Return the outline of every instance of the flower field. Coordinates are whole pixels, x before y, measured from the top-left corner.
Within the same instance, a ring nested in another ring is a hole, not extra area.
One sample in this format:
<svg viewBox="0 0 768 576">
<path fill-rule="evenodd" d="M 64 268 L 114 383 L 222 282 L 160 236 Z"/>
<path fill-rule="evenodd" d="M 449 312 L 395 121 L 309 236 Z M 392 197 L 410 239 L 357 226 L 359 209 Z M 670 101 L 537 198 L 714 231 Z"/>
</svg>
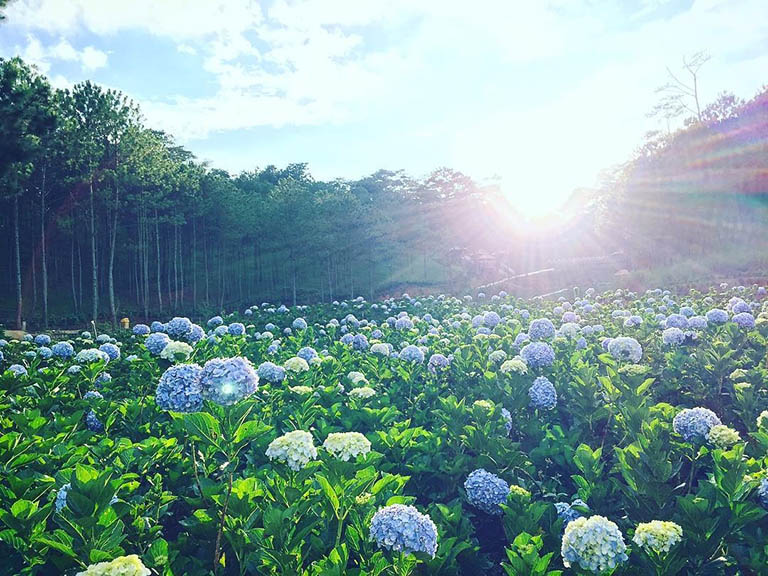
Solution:
<svg viewBox="0 0 768 576">
<path fill-rule="evenodd" d="M 309 307 L 260 305 L 198 323 L 179 317 L 108 334 L 84 332 L 75 338 L 39 334 L 0 343 L 0 545 L 2 574 L 239 575 L 243 574 L 352 575 L 462 574 L 555 576 L 560 574 L 687 575 L 768 575 L 768 299 L 764 288 L 720 286 L 705 293 L 579 291 L 558 300 L 521 300 L 506 294 L 392 299 L 372 304 L 361 299 Z"/>
</svg>

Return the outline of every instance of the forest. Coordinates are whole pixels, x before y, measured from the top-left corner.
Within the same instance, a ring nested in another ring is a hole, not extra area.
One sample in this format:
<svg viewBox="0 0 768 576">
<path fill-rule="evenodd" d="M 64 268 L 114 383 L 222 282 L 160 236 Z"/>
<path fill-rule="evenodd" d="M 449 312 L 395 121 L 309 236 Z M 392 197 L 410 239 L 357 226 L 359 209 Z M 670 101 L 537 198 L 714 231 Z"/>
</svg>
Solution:
<svg viewBox="0 0 768 576">
<path fill-rule="evenodd" d="M 255 302 L 316 303 L 360 296 L 372 299 L 405 290 L 461 291 L 514 274 L 619 254 L 609 262 L 608 272 L 646 268 L 737 253 L 752 254 L 758 262 L 732 262 L 744 274 L 764 265 L 759 247 L 768 242 L 768 89 L 746 102 L 726 93 L 691 117 L 680 129 L 651 134 L 626 163 L 607 171 L 599 187 L 575 190 L 561 214 L 531 222 L 516 213 L 496 181 L 477 182 L 458 171 L 443 167 L 421 177 L 384 169 L 358 180 L 315 180 L 306 163 L 259 167 L 233 175 L 202 162 L 169 134 L 146 127 L 139 107 L 122 93 L 86 81 L 66 90 L 53 89 L 46 77 L 19 58 L 0 60 L 0 233 L 4 239 L 0 261 L 0 320 L 10 325 L 74 325 L 93 318 L 114 322 L 122 316 L 149 318 L 157 314 L 199 314 L 246 306 Z"/>
</svg>

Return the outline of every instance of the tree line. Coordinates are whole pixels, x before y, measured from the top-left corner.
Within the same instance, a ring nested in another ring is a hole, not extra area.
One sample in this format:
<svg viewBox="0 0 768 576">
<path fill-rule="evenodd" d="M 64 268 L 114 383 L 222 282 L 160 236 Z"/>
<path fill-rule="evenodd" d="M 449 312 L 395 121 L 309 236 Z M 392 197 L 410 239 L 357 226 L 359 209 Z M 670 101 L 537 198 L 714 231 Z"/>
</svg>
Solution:
<svg viewBox="0 0 768 576">
<path fill-rule="evenodd" d="M 748 252 L 766 232 L 766 192 L 768 188 L 768 91 L 745 103 L 727 93 L 695 113 L 680 129 L 652 134 L 634 157 L 609 175 L 601 188 L 576 191 L 564 210 L 571 218 L 529 223 L 522 219 L 495 182 L 479 183 L 454 169 L 440 168 L 419 179 L 398 171 L 382 170 L 358 180 L 316 181 L 303 163 L 258 168 L 233 175 L 202 163 L 168 134 L 145 126 L 138 106 L 121 93 L 86 81 L 66 90 L 55 89 L 33 68 L 17 58 L 0 61 L 0 234 L 3 249 L 0 258 L 0 319 L 19 326 L 24 319 L 41 326 L 83 323 L 86 319 L 116 321 L 122 314 L 147 318 L 178 313 L 198 314 L 263 302 L 325 302 L 362 295 L 371 299 L 422 285 L 428 290 L 464 291 L 511 274 L 531 271 L 563 260 L 625 252 L 630 265 L 641 266 L 716 249 L 726 243 L 741 243 Z"/>
</svg>

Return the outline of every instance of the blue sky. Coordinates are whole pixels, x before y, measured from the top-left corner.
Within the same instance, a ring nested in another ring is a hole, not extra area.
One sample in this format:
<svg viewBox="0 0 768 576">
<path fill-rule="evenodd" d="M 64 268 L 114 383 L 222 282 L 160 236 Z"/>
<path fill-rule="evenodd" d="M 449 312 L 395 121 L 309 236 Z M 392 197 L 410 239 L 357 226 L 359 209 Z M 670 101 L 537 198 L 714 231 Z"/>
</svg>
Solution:
<svg viewBox="0 0 768 576">
<path fill-rule="evenodd" d="M 594 185 L 602 170 L 626 160 L 646 132 L 661 126 L 646 115 L 656 100 L 655 88 L 665 81 L 665 66 L 678 70 L 684 56 L 705 49 L 713 57 L 702 71 L 701 90 L 705 103 L 725 89 L 750 98 L 768 79 L 768 11 L 764 0 L 529 0 L 318 0 L 258 2 L 247 0 L 14 0 L 7 10 L 7 21 L 0 26 L 0 56 L 20 55 L 39 66 L 58 87 L 89 79 L 123 91 L 139 103 L 150 126 L 168 130 L 200 158 L 231 171 L 305 161 L 317 178 L 357 178 L 381 168 L 402 168 L 417 176 L 443 165 L 459 169 L 480 180 L 498 175 L 511 201 L 529 214 L 557 205 L 576 187 Z"/>
</svg>

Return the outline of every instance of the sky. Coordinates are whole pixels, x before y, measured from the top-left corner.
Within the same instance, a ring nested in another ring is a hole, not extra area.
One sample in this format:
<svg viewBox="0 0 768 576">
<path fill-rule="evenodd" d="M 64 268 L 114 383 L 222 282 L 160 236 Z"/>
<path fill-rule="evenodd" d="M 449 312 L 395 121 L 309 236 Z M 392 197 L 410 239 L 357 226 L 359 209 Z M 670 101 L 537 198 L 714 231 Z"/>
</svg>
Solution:
<svg viewBox="0 0 768 576">
<path fill-rule="evenodd" d="M 704 49 L 712 58 L 701 71 L 701 96 L 706 104 L 724 89 L 749 99 L 768 81 L 768 11 L 765 0 L 272 0 L 12 0 L 0 29 L 0 57 L 23 56 L 62 88 L 87 79 L 122 91 L 140 104 L 147 126 L 167 130 L 201 159 L 232 172 L 305 161 L 316 179 L 357 178 L 381 169 L 403 169 L 417 177 L 445 165 L 478 179 L 499 178 L 512 204 L 530 215 L 555 208 L 575 188 L 596 185 L 602 171 L 628 159 L 648 131 L 662 126 L 647 114 L 659 97 L 655 89 L 666 81 L 666 67 L 679 71 L 683 58 Z"/>
</svg>

